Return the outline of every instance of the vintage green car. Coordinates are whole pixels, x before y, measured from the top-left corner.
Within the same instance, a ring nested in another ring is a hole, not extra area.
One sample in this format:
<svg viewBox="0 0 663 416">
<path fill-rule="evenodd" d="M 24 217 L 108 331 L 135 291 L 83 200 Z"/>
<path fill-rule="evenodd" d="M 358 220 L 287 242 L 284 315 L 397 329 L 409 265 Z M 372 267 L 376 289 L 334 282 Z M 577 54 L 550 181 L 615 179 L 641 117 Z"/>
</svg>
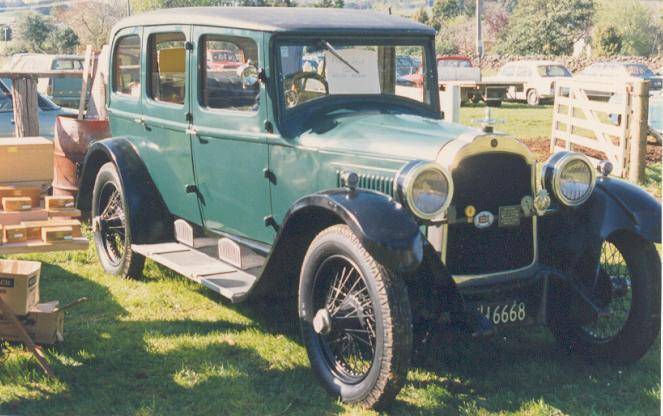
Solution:
<svg viewBox="0 0 663 416">
<path fill-rule="evenodd" d="M 507 136 L 441 121 L 433 29 L 412 21 L 384 14 L 352 10 L 211 7 L 161 10 L 124 19 L 112 30 L 108 108 L 113 137 L 94 143 L 88 150 L 81 178 L 78 206 L 90 215 L 98 256 L 106 272 L 121 276 L 139 276 L 148 257 L 237 302 L 256 296 L 296 297 L 303 339 L 313 370 L 325 388 L 343 401 L 381 407 L 393 400 L 406 379 L 413 349 L 433 331 L 452 331 L 484 337 L 513 326 L 546 324 L 565 347 L 619 364 L 639 360 L 659 334 L 660 260 L 654 243 L 661 240 L 661 205 L 644 191 L 621 180 L 608 177 L 609 163 L 597 167 L 581 154 L 562 151 L 540 166 L 525 145 Z M 395 59 L 407 55 L 422 62 L 423 89 L 398 85 Z M 208 50 L 228 51 L 242 64 L 231 68 L 210 63 Z M 274 314 L 288 309 L 273 302 Z"/>
</svg>

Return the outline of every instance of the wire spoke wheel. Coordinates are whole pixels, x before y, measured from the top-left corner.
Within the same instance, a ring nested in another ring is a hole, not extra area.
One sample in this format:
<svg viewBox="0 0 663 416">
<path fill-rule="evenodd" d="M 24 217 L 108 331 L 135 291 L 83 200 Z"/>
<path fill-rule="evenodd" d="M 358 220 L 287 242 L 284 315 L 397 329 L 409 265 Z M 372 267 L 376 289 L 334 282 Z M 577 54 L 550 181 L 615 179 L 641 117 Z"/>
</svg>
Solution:
<svg viewBox="0 0 663 416">
<path fill-rule="evenodd" d="M 126 221 L 120 192 L 112 182 L 106 182 L 101 191 L 98 208 L 99 233 L 100 233 L 104 248 L 110 262 L 114 265 L 122 263 L 126 248 L 125 244 L 126 236 Z"/>
<path fill-rule="evenodd" d="M 599 294 L 600 306 L 606 309 L 607 315 L 598 317 L 596 321 L 581 327 L 586 335 L 598 342 L 608 341 L 618 335 L 624 327 L 629 317 L 633 301 L 631 274 L 624 257 L 616 245 L 609 241 L 605 241 L 602 246 L 599 264 L 594 281 L 594 292 Z"/>
<path fill-rule="evenodd" d="M 348 383 L 355 383 L 361 381 L 371 369 L 375 357 L 376 347 L 376 318 L 372 300 L 364 276 L 351 260 L 341 254 L 327 258 L 321 265 L 315 279 L 314 302 L 317 312 L 316 319 L 325 321 L 317 326 L 319 329 L 318 334 L 325 358 L 330 368 L 338 377 Z"/>
</svg>

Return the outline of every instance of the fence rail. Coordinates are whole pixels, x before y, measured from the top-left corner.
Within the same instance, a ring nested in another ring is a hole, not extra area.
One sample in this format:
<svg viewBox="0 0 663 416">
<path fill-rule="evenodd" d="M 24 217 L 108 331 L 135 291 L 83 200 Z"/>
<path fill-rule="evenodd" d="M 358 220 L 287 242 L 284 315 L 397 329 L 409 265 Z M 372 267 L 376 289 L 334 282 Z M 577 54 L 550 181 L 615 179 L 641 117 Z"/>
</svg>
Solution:
<svg viewBox="0 0 663 416">
<path fill-rule="evenodd" d="M 626 177 L 635 182 L 643 181 L 646 152 L 648 87 L 648 81 L 631 79 L 620 82 L 593 81 L 571 79 L 558 81 L 555 87 L 555 97 L 550 145 L 550 151 L 573 150 L 585 153 L 592 159 L 608 159 L 614 167 L 613 173 L 618 176 Z"/>
</svg>

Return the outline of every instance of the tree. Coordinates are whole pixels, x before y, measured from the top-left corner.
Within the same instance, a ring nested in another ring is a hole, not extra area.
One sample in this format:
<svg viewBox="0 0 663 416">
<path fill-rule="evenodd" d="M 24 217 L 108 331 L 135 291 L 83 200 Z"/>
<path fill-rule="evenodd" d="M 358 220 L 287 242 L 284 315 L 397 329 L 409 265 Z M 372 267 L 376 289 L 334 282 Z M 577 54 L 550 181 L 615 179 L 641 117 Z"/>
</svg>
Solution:
<svg viewBox="0 0 663 416">
<path fill-rule="evenodd" d="M 426 12 L 426 8 L 422 7 L 421 7 L 414 13 L 413 18 L 414 20 L 418 22 L 426 25 L 430 25 L 430 18 L 427 11 Z"/>
<path fill-rule="evenodd" d="M 71 28 L 65 25 L 56 25 L 52 18 L 35 13 L 27 13 L 20 18 L 17 27 L 15 38 L 18 44 L 14 49 L 26 52 L 39 53 L 72 53 L 79 44 L 79 40 L 77 36 Z"/>
<path fill-rule="evenodd" d="M 657 33 L 661 30 L 655 23 L 652 17 L 652 12 L 647 6 L 636 0 L 599 0 L 597 6 L 597 11 L 594 20 L 596 30 L 605 33 L 611 26 L 621 39 L 621 43 L 618 54 L 631 55 L 649 55 L 656 52 Z"/>
<path fill-rule="evenodd" d="M 74 3 L 67 9 L 58 10 L 54 14 L 57 19 L 64 22 L 74 29 L 82 44 L 86 45 L 89 44 L 98 50 L 103 45 L 108 42 L 109 32 L 113 25 L 120 19 L 126 16 L 126 7 L 122 4 L 117 3 L 113 4 L 104 2 L 90 1 L 85 2 Z"/>
<path fill-rule="evenodd" d="M 314 4 L 314 7 L 325 8 L 343 8 L 344 6 L 344 0 L 320 0 Z"/>
<path fill-rule="evenodd" d="M 619 34 L 618 29 L 613 26 L 605 26 L 603 27 L 597 27 L 592 37 L 592 41 L 594 49 L 594 53 L 598 56 L 611 56 L 619 54 L 621 52 L 623 45 L 623 37 Z"/>
<path fill-rule="evenodd" d="M 444 25 L 439 29 L 436 39 L 436 49 L 438 53 L 446 55 L 456 54 L 471 55 L 474 53 L 475 44 L 474 33 L 474 24 L 473 19 L 463 15 L 446 21 Z"/>
<path fill-rule="evenodd" d="M 519 0 L 498 45 L 498 52 L 519 55 L 544 54 L 549 55 L 563 55 L 572 53 L 574 42 L 587 32 L 590 25 L 594 10 L 593 0 Z"/>
<path fill-rule="evenodd" d="M 430 23 L 438 32 L 447 20 L 448 21 L 462 15 L 471 16 L 475 13 L 475 0 L 435 0 L 431 9 Z"/>
</svg>

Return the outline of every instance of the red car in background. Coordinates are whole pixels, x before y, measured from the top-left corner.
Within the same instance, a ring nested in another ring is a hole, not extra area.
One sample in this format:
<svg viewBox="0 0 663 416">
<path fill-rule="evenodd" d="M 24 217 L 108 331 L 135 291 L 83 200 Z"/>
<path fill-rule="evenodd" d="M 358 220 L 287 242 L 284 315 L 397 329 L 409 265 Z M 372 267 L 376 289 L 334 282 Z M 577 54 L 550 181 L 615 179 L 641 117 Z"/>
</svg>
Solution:
<svg viewBox="0 0 663 416">
<path fill-rule="evenodd" d="M 207 50 L 207 69 L 213 71 L 218 71 L 232 69 L 236 69 L 242 65 L 240 58 L 237 53 L 229 50 Z"/>
</svg>

